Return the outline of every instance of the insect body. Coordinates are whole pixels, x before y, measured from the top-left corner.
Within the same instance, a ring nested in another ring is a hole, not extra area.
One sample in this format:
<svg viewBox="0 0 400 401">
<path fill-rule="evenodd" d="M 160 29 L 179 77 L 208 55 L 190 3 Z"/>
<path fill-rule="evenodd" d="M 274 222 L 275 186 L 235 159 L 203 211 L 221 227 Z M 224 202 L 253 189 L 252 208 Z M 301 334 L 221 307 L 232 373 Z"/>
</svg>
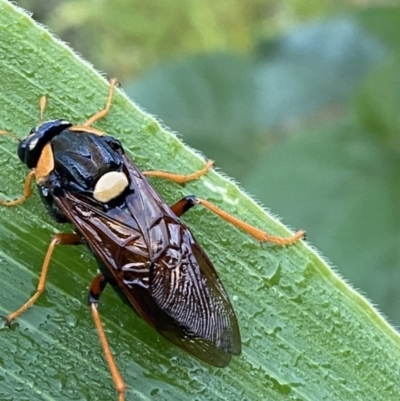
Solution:
<svg viewBox="0 0 400 401">
<path fill-rule="evenodd" d="M 195 357 L 212 365 L 222 367 L 228 364 L 232 355 L 238 355 L 241 351 L 240 333 L 235 313 L 224 288 L 210 260 L 179 217 L 196 204 L 201 204 L 227 221 L 244 230 L 260 241 L 269 241 L 281 245 L 293 244 L 304 235 L 301 231 L 288 239 L 274 237 L 233 217 L 210 203 L 194 196 L 188 196 L 169 207 L 148 182 L 145 176 L 157 176 L 179 182 L 185 182 L 203 176 L 212 166 L 211 161 L 201 170 L 187 177 L 163 172 L 141 172 L 126 153 L 119 141 L 90 126 L 109 112 L 115 81 L 112 81 L 107 106 L 79 127 L 64 120 L 49 121 L 38 125 L 18 146 L 18 156 L 30 170 L 25 185 L 24 195 L 15 201 L 0 203 L 6 207 L 24 202 L 31 194 L 30 181 L 35 178 L 40 195 L 50 215 L 60 223 L 73 223 L 75 234 L 58 234 L 52 239 L 44 261 L 37 291 L 27 303 L 6 317 L 8 324 L 32 305 L 44 290 L 50 259 L 55 246 L 59 244 L 86 244 L 97 260 L 101 273 L 95 277 L 90 288 L 89 304 L 112 375 L 121 401 L 125 399 L 125 386 L 109 348 L 98 312 L 98 300 L 105 286 L 108 282 L 134 310 L 163 336 Z"/>
</svg>

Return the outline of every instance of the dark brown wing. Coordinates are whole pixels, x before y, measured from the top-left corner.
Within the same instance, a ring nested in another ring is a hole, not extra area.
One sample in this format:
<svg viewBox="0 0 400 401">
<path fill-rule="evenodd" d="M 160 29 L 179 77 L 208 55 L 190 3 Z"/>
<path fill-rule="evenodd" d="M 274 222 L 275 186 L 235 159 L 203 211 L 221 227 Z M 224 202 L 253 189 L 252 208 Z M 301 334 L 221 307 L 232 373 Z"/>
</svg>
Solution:
<svg viewBox="0 0 400 401">
<path fill-rule="evenodd" d="M 240 354 L 241 348 L 240 333 L 233 308 L 212 264 L 190 232 L 173 213 L 129 159 L 123 156 L 125 172 L 129 178 L 130 185 L 123 202 L 109 206 L 107 210 L 98 202 L 83 195 L 66 192 L 54 200 L 83 236 L 96 256 L 107 268 L 106 277 L 114 287 L 120 290 L 138 314 L 172 342 L 196 357 L 215 366 L 225 366 L 229 363 L 231 354 Z"/>
</svg>

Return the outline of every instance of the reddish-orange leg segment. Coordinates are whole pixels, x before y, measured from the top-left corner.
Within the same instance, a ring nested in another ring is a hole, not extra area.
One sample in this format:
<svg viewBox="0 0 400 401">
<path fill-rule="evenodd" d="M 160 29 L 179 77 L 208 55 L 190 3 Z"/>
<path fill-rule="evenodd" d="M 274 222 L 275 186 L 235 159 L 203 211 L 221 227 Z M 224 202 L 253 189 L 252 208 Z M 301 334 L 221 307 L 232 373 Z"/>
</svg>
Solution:
<svg viewBox="0 0 400 401">
<path fill-rule="evenodd" d="M 34 177 L 36 172 L 33 168 L 28 174 L 25 180 L 23 195 L 19 198 L 15 200 L 11 201 L 0 200 L 0 205 L 5 206 L 14 206 L 19 205 L 23 203 L 32 195 L 32 191 L 31 182 Z"/>
<path fill-rule="evenodd" d="M 44 259 L 40 276 L 40 278 L 35 294 L 22 306 L 17 310 L 6 317 L 6 324 L 10 325 L 13 320 L 21 315 L 34 304 L 39 297 L 44 291 L 46 282 L 49 265 L 52 255 L 54 250 L 57 245 L 77 245 L 81 244 L 81 237 L 76 234 L 65 234 L 61 233 L 53 236 Z"/>
<path fill-rule="evenodd" d="M 99 298 L 106 284 L 105 278 L 101 273 L 95 277 L 91 285 L 89 296 L 89 304 L 96 328 L 99 336 L 100 342 L 112 376 L 112 378 L 118 394 L 118 401 L 124 401 L 125 399 L 126 386 L 117 366 L 117 365 L 113 356 L 103 327 L 98 309 L 98 304 Z"/>
<path fill-rule="evenodd" d="M 150 176 L 157 177 L 170 180 L 178 183 L 183 184 L 187 182 L 195 180 L 206 174 L 212 167 L 215 162 L 211 160 L 208 160 L 205 167 L 191 174 L 187 175 L 176 174 L 167 172 L 159 171 L 144 171 L 143 173 L 146 177 Z"/>
</svg>

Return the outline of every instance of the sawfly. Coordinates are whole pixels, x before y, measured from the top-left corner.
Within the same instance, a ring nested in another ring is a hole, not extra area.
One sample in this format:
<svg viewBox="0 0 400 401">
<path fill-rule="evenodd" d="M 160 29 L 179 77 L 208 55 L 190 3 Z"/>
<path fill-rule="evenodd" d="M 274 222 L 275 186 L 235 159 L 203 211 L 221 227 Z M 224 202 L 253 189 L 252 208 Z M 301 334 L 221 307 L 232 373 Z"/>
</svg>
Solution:
<svg viewBox="0 0 400 401">
<path fill-rule="evenodd" d="M 267 241 L 281 246 L 293 244 L 303 237 L 304 231 L 299 231 L 290 238 L 275 237 L 234 217 L 211 203 L 193 195 L 185 197 L 169 207 L 146 178 L 152 176 L 168 179 L 181 184 L 202 177 L 212 168 L 212 162 L 206 162 L 204 168 L 187 176 L 159 171 L 140 171 L 117 139 L 102 132 L 92 126 L 98 120 L 105 117 L 110 112 L 116 82 L 112 79 L 105 108 L 96 113 L 80 126 L 61 119 L 43 122 L 31 130 L 27 137 L 19 142 L 18 157 L 29 169 L 22 197 L 12 201 L 0 200 L 0 206 L 16 206 L 27 200 L 32 195 L 32 181 L 35 180 L 40 196 L 50 216 L 59 223 L 72 223 L 75 233 L 60 233 L 53 236 L 45 256 L 37 289 L 33 296 L 20 308 L 6 317 L 7 325 L 32 306 L 44 290 L 51 258 L 56 246 L 85 244 L 95 257 L 100 271 L 91 284 L 88 298 L 90 308 L 120 401 L 125 400 L 126 386 L 118 369 L 106 338 L 98 310 L 99 297 L 108 282 L 136 313 L 168 340 L 200 360 L 217 367 L 224 367 L 230 362 L 231 356 L 241 354 L 241 338 L 237 317 L 227 294 L 210 259 L 180 218 L 183 214 L 196 205 L 201 205 L 261 242 Z M 46 98 L 42 97 L 40 102 L 41 120 L 45 108 Z M 16 136 L 1 130 L 2 135 Z"/>
</svg>

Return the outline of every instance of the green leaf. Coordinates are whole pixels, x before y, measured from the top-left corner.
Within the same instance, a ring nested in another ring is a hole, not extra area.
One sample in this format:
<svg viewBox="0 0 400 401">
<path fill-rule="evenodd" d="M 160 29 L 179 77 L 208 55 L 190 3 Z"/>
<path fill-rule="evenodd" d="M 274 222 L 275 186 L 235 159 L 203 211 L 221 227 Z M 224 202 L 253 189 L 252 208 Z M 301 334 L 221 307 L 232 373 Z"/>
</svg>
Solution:
<svg viewBox="0 0 400 401">
<path fill-rule="evenodd" d="M 156 400 L 323 400 L 396 400 L 400 391 L 398 379 L 398 362 L 400 358 L 400 337 L 365 300 L 335 275 L 309 246 L 302 244 L 287 248 L 268 246 L 261 247 L 247 235 L 224 223 L 207 211 L 199 209 L 184 217 L 210 255 L 231 297 L 240 322 L 243 340 L 243 354 L 223 370 L 204 365 L 169 344 L 130 311 L 109 288 L 105 291 L 100 307 L 108 337 L 122 374 L 128 385 L 127 399 Z M 12 329 L 0 329 L 0 400 L 116 400 L 115 391 L 85 302 L 88 286 L 96 271 L 95 262 L 86 250 L 72 247 L 59 247 L 52 261 L 47 289 L 35 305 L 14 323 Z M 74 122 L 82 121 L 103 106 L 108 87 L 104 79 L 65 46 L 7 1 L 0 0 L 0 64 L 1 90 L 0 127 L 24 137 L 38 122 L 38 98 L 45 93 L 49 97 L 44 118 L 67 118 Z M 51 234 L 66 229 L 51 222 L 36 194 L 20 208 L 0 208 L 0 252 L 3 289 L 0 294 L 0 313 L 5 314 L 22 305 L 33 291 L 38 279 L 38 274 Z M 150 116 L 137 109 L 122 93 L 115 96 L 111 114 L 98 124 L 99 128 L 120 139 L 141 167 L 183 172 L 191 172 L 204 165 L 204 161 L 165 130 Z M 232 182 L 212 171 L 207 177 L 183 187 L 154 180 L 154 184 L 170 203 L 191 192 L 207 198 L 230 212 L 276 235 L 288 235 L 288 231 L 246 196 Z M 15 197 L 21 193 L 25 171 L 15 155 L 16 144 L 7 137 L 1 139 L 0 180 L 4 196 Z"/>
</svg>

